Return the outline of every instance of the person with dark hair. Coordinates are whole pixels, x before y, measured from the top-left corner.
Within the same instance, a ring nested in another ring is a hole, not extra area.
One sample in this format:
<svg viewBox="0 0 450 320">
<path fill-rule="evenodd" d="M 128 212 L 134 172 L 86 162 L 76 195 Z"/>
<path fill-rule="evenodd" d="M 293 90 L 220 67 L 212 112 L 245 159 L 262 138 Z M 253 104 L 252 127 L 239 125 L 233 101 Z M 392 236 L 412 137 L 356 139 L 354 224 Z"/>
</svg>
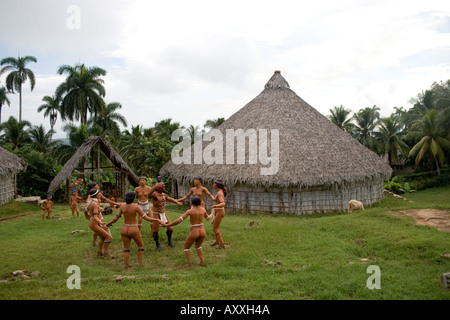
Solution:
<svg viewBox="0 0 450 320">
<path fill-rule="evenodd" d="M 50 219 L 53 207 L 52 199 L 52 195 L 51 194 L 47 194 L 46 196 L 46 200 L 45 200 L 41 203 L 41 207 L 43 211 L 42 214 L 42 220 L 44 220 L 46 212 L 47 214 L 47 215 L 46 219 Z"/>
<path fill-rule="evenodd" d="M 156 192 L 154 191 L 150 192 L 149 196 L 152 200 L 153 210 L 154 210 L 153 215 L 154 218 L 159 219 L 166 223 L 171 222 L 169 218 L 165 213 L 165 205 L 166 201 L 174 203 L 180 206 L 183 204 L 170 197 L 164 193 L 165 187 L 164 182 L 160 181 L 157 185 Z M 162 251 L 162 248 L 159 242 L 159 233 L 160 223 L 155 222 L 151 224 L 152 228 L 152 234 L 158 251 Z M 171 247 L 175 247 L 171 240 L 171 238 L 173 231 L 173 227 L 168 227 L 166 233 L 168 240 L 168 245 Z"/>
<path fill-rule="evenodd" d="M 214 199 L 215 204 L 212 206 L 211 213 L 209 217 L 214 217 L 212 222 L 213 226 L 213 231 L 215 235 L 216 241 L 210 245 L 218 249 L 222 249 L 225 248 L 224 243 L 219 227 L 223 218 L 225 215 L 225 198 L 227 194 L 227 190 L 222 180 L 215 180 L 213 188 L 217 190 L 217 193 Z"/>
<path fill-rule="evenodd" d="M 78 195 L 78 191 L 73 189 L 70 201 L 70 207 L 72 212 L 72 216 L 75 217 L 75 210 L 77 213 L 77 217 L 79 217 L 79 213 L 78 204 L 79 201 L 84 200 Z"/>
<path fill-rule="evenodd" d="M 138 204 L 144 212 L 144 213 L 149 214 L 150 210 L 151 210 L 149 205 L 148 198 L 150 193 L 154 192 L 157 188 L 162 186 L 162 183 L 158 183 L 152 188 L 146 185 L 147 181 L 147 177 L 143 176 L 139 178 L 139 180 L 140 185 L 139 186 L 135 188 L 134 192 L 137 194 L 138 198 Z M 138 227 L 141 231 L 142 217 L 138 216 Z"/>
<path fill-rule="evenodd" d="M 92 219 L 89 213 L 88 208 L 91 203 L 91 199 L 90 192 L 92 190 L 100 190 L 100 188 L 97 182 L 91 182 L 88 186 L 89 192 L 88 190 L 87 204 L 85 210 L 85 215 L 88 220 Z M 122 204 L 112 201 L 104 196 L 100 193 L 99 192 L 99 197 L 98 201 L 100 213 L 103 209 L 101 206 L 100 208 L 101 200 L 107 201 L 106 202 L 118 207 Z M 93 240 L 93 246 L 97 246 L 97 234 L 94 233 Z"/>
<path fill-rule="evenodd" d="M 193 196 L 191 199 L 192 207 L 188 210 L 181 216 L 173 222 L 166 224 L 167 223 L 160 224 L 164 227 L 171 227 L 180 223 L 185 220 L 189 217 L 191 225 L 189 234 L 185 242 L 184 246 L 184 250 L 186 257 L 188 265 L 192 265 L 191 254 L 190 250 L 192 245 L 195 243 L 195 247 L 200 260 L 200 266 L 206 266 L 203 254 L 203 250 L 201 246 L 206 236 L 206 232 L 203 225 L 203 218 L 209 219 L 206 211 L 201 205 L 201 201 L 199 197 Z"/>
<path fill-rule="evenodd" d="M 111 242 L 112 238 L 111 234 L 107 226 L 103 221 L 103 217 L 101 213 L 99 201 L 101 195 L 98 189 L 92 189 L 89 193 L 91 201 L 88 207 L 90 219 L 89 227 L 101 238 L 97 254 L 100 257 L 107 257 L 114 258 L 109 252 L 109 246 Z M 104 253 L 103 250 L 103 245 L 104 247 Z"/>
<path fill-rule="evenodd" d="M 121 218 L 122 214 L 124 215 L 124 223 L 121 230 L 121 234 L 124 250 L 124 265 L 126 268 L 130 267 L 129 263 L 131 240 L 135 242 L 138 248 L 137 252 L 138 254 L 138 263 L 142 265 L 142 261 L 144 249 L 144 245 L 138 223 L 136 223 L 136 216 L 140 217 L 140 218 L 150 222 L 155 221 L 161 223 L 164 221 L 149 217 L 138 204 L 133 203 L 137 193 L 130 191 L 125 194 L 125 204 L 122 204 L 117 215 L 107 224 L 108 228 Z M 151 215 L 151 208 L 150 213 Z"/>
<path fill-rule="evenodd" d="M 203 180 L 201 177 L 196 177 L 194 180 L 194 187 L 190 189 L 190 190 L 186 196 L 176 200 L 180 202 L 181 202 L 188 199 L 192 196 L 195 196 L 200 198 L 202 207 L 205 208 L 204 195 L 205 194 L 211 198 L 213 200 L 214 200 L 214 196 L 208 191 L 208 189 L 202 186 Z"/>
</svg>

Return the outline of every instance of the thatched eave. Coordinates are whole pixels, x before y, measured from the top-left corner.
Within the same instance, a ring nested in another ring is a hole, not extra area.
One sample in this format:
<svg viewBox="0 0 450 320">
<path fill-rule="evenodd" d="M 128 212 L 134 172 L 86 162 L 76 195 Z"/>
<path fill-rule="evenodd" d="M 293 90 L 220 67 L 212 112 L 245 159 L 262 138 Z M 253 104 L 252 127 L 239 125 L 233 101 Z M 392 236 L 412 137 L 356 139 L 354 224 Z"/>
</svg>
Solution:
<svg viewBox="0 0 450 320">
<path fill-rule="evenodd" d="M 74 155 L 68 160 L 62 169 L 52 181 L 48 189 L 48 193 L 53 194 L 59 186 L 65 183 L 71 176 L 73 172 L 84 158 L 88 155 L 91 149 L 97 144 L 99 145 L 101 150 L 115 166 L 118 169 L 126 171 L 127 173 L 128 180 L 130 184 L 136 187 L 139 185 L 139 178 L 131 169 L 123 159 L 107 141 L 101 137 L 97 136 L 92 136 L 87 139 L 78 149 Z"/>
<path fill-rule="evenodd" d="M 12 153 L 1 147 L 0 148 L 0 175 L 12 174 L 16 174 L 23 170 L 27 169 L 27 163 L 19 157 L 16 155 Z"/>
</svg>

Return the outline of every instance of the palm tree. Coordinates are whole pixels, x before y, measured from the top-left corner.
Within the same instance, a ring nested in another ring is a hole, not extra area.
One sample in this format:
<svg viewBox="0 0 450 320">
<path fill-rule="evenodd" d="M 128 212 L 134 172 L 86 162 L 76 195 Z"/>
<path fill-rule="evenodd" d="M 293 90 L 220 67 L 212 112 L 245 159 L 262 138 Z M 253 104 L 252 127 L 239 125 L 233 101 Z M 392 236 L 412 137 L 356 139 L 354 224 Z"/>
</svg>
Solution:
<svg viewBox="0 0 450 320">
<path fill-rule="evenodd" d="M 28 130 L 29 135 L 31 140 L 30 146 L 35 150 L 42 153 L 46 153 L 50 152 L 55 145 L 55 143 L 52 139 L 53 130 L 52 129 L 46 132 L 42 124 L 39 126 L 34 126 Z"/>
<path fill-rule="evenodd" d="M 379 119 L 378 126 L 379 131 L 374 133 L 381 143 L 381 152 L 388 155 L 388 161 L 391 166 L 393 165 L 393 162 L 398 161 L 400 154 L 407 158 L 409 153 L 409 148 L 406 143 L 402 141 L 403 134 L 402 129 L 403 126 L 400 121 L 400 118 L 394 114 L 391 114 L 390 117 L 384 118 Z"/>
<path fill-rule="evenodd" d="M 71 121 L 76 120 L 80 120 L 82 124 L 86 125 L 88 120 L 88 113 L 95 116 L 99 114 L 104 110 L 105 106 L 103 98 L 105 95 L 105 89 L 103 85 L 104 81 L 98 77 L 106 75 L 106 71 L 98 67 L 94 67 L 86 68 L 84 64 L 78 64 L 73 67 L 66 65 L 60 66 L 57 72 L 59 75 L 67 74 L 66 80 L 56 88 L 57 97 L 61 99 L 61 114 L 64 120 L 66 118 Z"/>
<path fill-rule="evenodd" d="M 347 132 L 351 133 L 354 128 L 354 124 L 351 123 L 352 118 L 348 118 L 349 114 L 351 113 L 351 109 L 347 109 L 342 105 L 339 106 L 335 106 L 331 109 L 329 110 L 331 114 L 328 117 L 333 123 L 346 132 Z"/>
<path fill-rule="evenodd" d="M 191 140 L 191 144 L 194 144 L 195 141 L 202 139 L 203 135 L 204 135 L 205 131 L 200 129 L 198 125 L 196 126 L 190 125 L 186 130 L 186 131 L 189 135 Z"/>
<path fill-rule="evenodd" d="M 39 107 L 38 108 L 38 112 L 45 110 L 44 115 L 44 117 L 50 116 L 50 124 L 51 128 L 50 132 L 50 140 L 52 139 L 52 135 L 54 132 L 54 127 L 57 120 L 58 114 L 61 110 L 60 104 L 60 100 L 53 95 L 51 96 L 44 96 L 41 101 L 46 102 Z"/>
<path fill-rule="evenodd" d="M 30 81 L 31 91 L 34 89 L 35 83 L 35 75 L 30 69 L 26 68 L 27 63 L 32 62 L 37 62 L 37 60 L 34 56 L 30 56 L 20 57 L 16 58 L 10 57 L 5 58 L 0 61 L 0 65 L 7 65 L 0 70 L 0 75 L 6 72 L 10 72 L 6 78 L 6 87 L 10 92 L 14 93 L 14 89 L 19 92 L 19 123 L 22 119 L 22 84 L 26 82 L 27 78 Z"/>
<path fill-rule="evenodd" d="M 205 128 L 213 129 L 216 128 L 224 122 L 225 122 L 225 118 L 221 117 L 223 118 L 218 117 L 220 118 L 209 120 L 207 120 L 204 125 Z"/>
<path fill-rule="evenodd" d="M 354 120 L 355 124 L 354 134 L 356 139 L 362 144 L 373 151 L 379 152 L 380 147 L 378 142 L 375 138 L 373 134 L 374 130 L 377 125 L 379 117 L 379 108 L 375 106 L 371 107 L 373 108 L 367 107 L 362 109 L 355 113 L 352 119 Z"/>
<path fill-rule="evenodd" d="M 1 123 L 1 111 L 4 104 L 8 104 L 6 105 L 10 106 L 10 102 L 7 96 L 6 96 L 8 93 L 5 87 L 4 86 L 0 88 L 0 125 Z"/>
<path fill-rule="evenodd" d="M 428 157 L 431 171 L 433 171 L 433 159 L 438 173 L 440 175 L 439 163 L 443 166 L 445 159 L 445 150 L 450 150 L 450 141 L 442 137 L 443 132 L 442 128 L 437 125 L 438 121 L 438 111 L 431 109 L 426 112 L 422 119 L 417 120 L 412 124 L 411 131 L 407 134 L 421 140 L 413 146 L 409 153 L 409 157 L 415 157 L 416 166 L 418 166 L 426 154 Z"/>
<path fill-rule="evenodd" d="M 120 135 L 120 130 L 119 123 L 126 127 L 128 124 L 125 117 L 115 111 L 123 107 L 119 102 L 113 102 L 108 104 L 102 112 L 90 118 L 87 124 L 93 126 L 99 127 L 99 135 L 106 137 L 106 136 L 117 137 Z"/>
<path fill-rule="evenodd" d="M 0 132 L 4 131 L 0 137 L 0 141 L 4 144 L 11 144 L 14 149 L 20 148 L 30 142 L 30 138 L 28 133 L 25 128 L 31 126 L 31 123 L 27 121 L 17 121 L 12 115 L 8 120 L 0 125 Z"/>
<path fill-rule="evenodd" d="M 171 140 L 172 132 L 178 129 L 182 129 L 183 127 L 177 122 L 172 123 L 172 119 L 168 118 L 155 123 L 154 130 L 157 135 L 161 138 L 166 139 L 170 141 Z"/>
<path fill-rule="evenodd" d="M 145 140 L 144 131 L 143 127 L 140 125 L 135 126 L 131 126 L 131 133 L 127 130 L 124 131 L 119 142 L 119 149 L 126 162 L 130 164 L 133 167 L 138 166 L 141 161 L 144 160 L 141 156 L 145 154 L 142 151 L 142 146 Z"/>
</svg>

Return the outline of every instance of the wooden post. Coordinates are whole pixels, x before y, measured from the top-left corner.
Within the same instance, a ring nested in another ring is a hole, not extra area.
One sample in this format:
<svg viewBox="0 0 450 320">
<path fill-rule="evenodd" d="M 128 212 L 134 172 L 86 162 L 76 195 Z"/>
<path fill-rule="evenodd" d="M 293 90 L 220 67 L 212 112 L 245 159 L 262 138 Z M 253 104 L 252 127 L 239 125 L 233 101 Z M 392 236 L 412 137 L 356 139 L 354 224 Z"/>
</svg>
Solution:
<svg viewBox="0 0 450 320">
<path fill-rule="evenodd" d="M 101 185 L 100 172 L 101 174 L 100 165 L 100 146 L 97 142 L 97 170 L 99 187 Z"/>
</svg>

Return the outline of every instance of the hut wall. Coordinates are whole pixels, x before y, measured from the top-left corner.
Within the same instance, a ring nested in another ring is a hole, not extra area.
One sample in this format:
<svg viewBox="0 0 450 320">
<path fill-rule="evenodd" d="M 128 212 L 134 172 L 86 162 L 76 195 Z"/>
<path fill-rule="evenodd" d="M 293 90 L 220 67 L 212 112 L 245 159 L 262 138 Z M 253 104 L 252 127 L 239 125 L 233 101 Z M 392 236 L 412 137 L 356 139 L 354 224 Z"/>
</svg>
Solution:
<svg viewBox="0 0 450 320">
<path fill-rule="evenodd" d="M 229 212 L 248 212 L 252 213 L 259 212 L 295 214 L 299 215 L 338 211 L 346 211 L 348 207 L 348 202 L 353 199 L 360 201 L 367 207 L 382 200 L 384 195 L 383 186 L 383 181 L 368 180 L 346 184 L 329 186 L 320 186 L 304 188 L 292 187 L 285 187 L 281 188 L 273 187 L 268 188 L 262 187 L 257 187 L 244 184 L 237 184 L 233 186 L 227 186 L 228 194 L 226 198 L 226 210 Z M 193 185 L 182 184 L 178 183 L 178 195 L 181 197 L 187 194 Z M 206 196 L 205 201 L 208 211 L 214 202 Z M 213 189 L 211 185 L 204 184 L 213 195 L 216 193 Z"/>
<path fill-rule="evenodd" d="M 0 175 L 0 205 L 3 205 L 10 202 L 14 197 L 15 191 L 15 185 L 14 180 L 15 176 L 16 175 L 8 173 L 4 175 Z"/>
</svg>

